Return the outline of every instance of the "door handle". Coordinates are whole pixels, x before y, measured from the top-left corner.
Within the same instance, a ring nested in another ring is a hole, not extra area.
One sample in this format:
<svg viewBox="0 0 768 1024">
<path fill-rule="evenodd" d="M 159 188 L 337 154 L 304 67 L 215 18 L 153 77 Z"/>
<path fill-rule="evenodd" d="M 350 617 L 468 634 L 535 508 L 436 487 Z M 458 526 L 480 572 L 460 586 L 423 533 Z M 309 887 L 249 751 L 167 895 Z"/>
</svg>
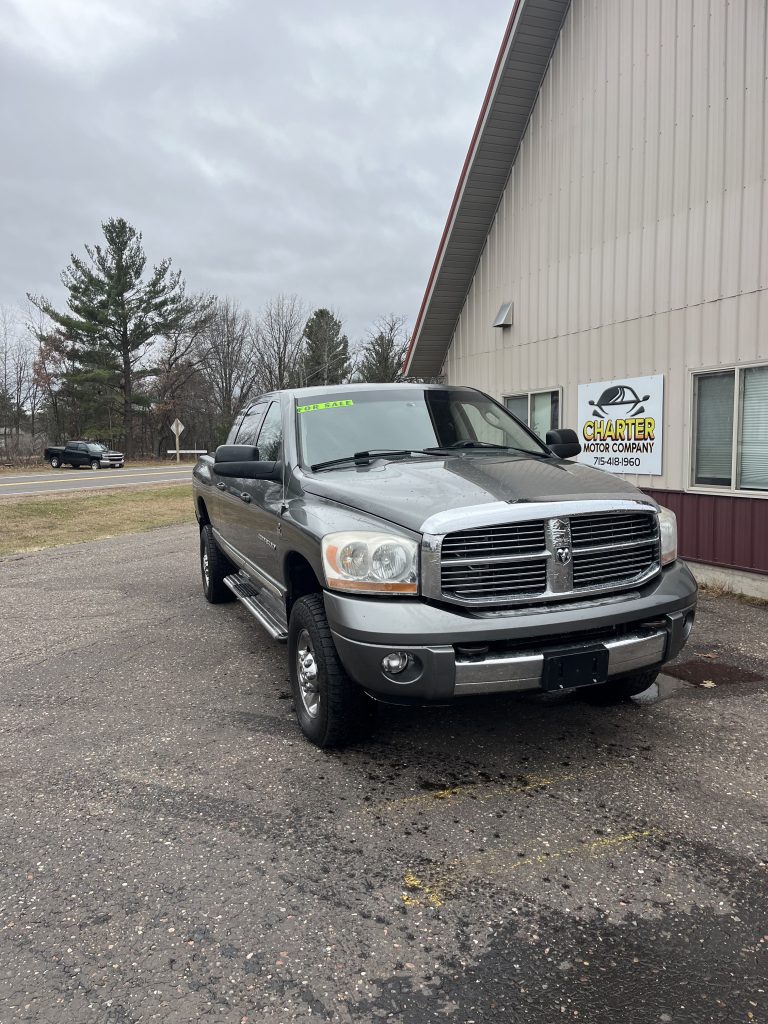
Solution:
<svg viewBox="0 0 768 1024">
<path fill-rule="evenodd" d="M 221 491 L 226 490 L 226 485 L 225 483 L 220 481 L 216 485 L 218 489 L 223 490 Z"/>
<path fill-rule="evenodd" d="M 242 500 L 247 503 L 251 503 L 251 495 L 244 491 L 239 494 L 241 500 Z"/>
</svg>

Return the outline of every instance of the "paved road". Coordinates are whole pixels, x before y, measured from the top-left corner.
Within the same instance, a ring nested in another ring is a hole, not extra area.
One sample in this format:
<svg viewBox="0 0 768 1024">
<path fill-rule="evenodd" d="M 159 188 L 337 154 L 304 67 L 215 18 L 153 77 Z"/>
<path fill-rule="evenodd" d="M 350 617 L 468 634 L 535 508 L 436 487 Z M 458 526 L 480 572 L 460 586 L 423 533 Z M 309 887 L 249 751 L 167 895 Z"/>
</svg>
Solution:
<svg viewBox="0 0 768 1024">
<path fill-rule="evenodd" d="M 89 470 L 65 468 L 53 471 L 13 474 L 0 474 L 0 498 L 14 496 L 97 488 L 145 485 L 190 480 L 192 468 L 191 462 L 177 466 L 173 465 L 143 468 L 103 469 L 95 472 Z"/>
<path fill-rule="evenodd" d="M 199 592 L 194 531 L 175 528 L 0 561 L 0 1021 L 58 1024 L 333 1022 L 416 1024 L 580 1021 L 591 1024 L 766 1021 L 768 683 L 768 610 L 724 599 L 704 602 L 693 650 L 718 686 L 673 688 L 658 702 L 600 710 L 573 698 L 487 700 L 438 711 L 386 710 L 371 744 L 339 753 L 322 753 L 299 739 L 288 699 L 284 655 L 238 606 L 208 606 Z"/>
</svg>

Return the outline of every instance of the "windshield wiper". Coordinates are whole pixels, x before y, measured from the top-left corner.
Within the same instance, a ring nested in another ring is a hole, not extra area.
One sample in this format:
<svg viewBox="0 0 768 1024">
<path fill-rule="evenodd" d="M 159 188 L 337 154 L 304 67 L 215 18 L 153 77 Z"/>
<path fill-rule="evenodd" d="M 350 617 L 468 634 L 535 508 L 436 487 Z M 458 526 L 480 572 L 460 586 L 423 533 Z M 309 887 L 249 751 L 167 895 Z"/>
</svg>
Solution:
<svg viewBox="0 0 768 1024">
<path fill-rule="evenodd" d="M 546 452 L 539 452 L 510 445 L 504 445 L 476 440 L 463 440 L 444 446 L 434 447 L 426 450 L 432 452 L 440 452 L 461 450 L 465 449 L 478 450 L 489 450 L 496 452 L 513 451 L 528 455 L 537 456 L 546 455 Z"/>
<path fill-rule="evenodd" d="M 346 456 L 310 465 L 312 472 L 352 462 L 358 465 L 368 465 L 373 460 L 379 458 L 385 458 L 389 459 L 407 457 L 414 455 L 432 455 L 435 451 L 423 449 L 402 449 L 398 450 L 380 449 L 371 449 Z"/>
</svg>

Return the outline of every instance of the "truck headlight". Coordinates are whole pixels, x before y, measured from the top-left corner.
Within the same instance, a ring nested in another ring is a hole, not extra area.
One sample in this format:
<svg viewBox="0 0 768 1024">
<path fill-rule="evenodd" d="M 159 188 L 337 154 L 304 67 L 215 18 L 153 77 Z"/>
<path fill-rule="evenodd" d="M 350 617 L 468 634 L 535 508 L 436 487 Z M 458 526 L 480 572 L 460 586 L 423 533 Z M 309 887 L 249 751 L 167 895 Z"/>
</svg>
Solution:
<svg viewBox="0 0 768 1024">
<path fill-rule="evenodd" d="M 327 583 L 330 588 L 366 593 L 418 594 L 418 545 L 415 541 L 394 535 L 360 531 L 327 534 L 322 541 L 322 554 Z"/>
<path fill-rule="evenodd" d="M 666 565 L 676 560 L 677 556 L 677 526 L 675 514 L 670 510 L 660 506 L 659 513 L 659 523 L 661 550 L 661 566 Z"/>
</svg>

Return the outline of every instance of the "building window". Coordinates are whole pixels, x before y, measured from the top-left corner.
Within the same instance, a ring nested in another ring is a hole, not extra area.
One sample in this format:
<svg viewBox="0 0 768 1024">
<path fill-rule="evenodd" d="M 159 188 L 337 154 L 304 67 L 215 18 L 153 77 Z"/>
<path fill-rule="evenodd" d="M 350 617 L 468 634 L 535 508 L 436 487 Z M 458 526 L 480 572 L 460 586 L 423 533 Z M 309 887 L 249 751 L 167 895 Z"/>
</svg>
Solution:
<svg viewBox="0 0 768 1024">
<path fill-rule="evenodd" d="M 696 454 L 694 483 L 699 484 L 731 487 L 732 480 L 732 461 L 734 386 L 734 371 L 701 375 L 695 378 L 696 427 L 695 432 Z"/>
<path fill-rule="evenodd" d="M 547 430 L 558 429 L 560 425 L 560 389 L 534 392 L 504 397 L 504 403 L 508 410 L 529 426 L 540 438 L 545 438 Z"/>
<path fill-rule="evenodd" d="M 745 489 L 768 490 L 768 366 L 746 368 L 741 373 L 741 422 L 739 460 L 739 486 Z"/>
<path fill-rule="evenodd" d="M 694 375 L 694 440 L 693 485 L 712 486 L 737 490 L 768 490 L 768 365 L 732 369 Z"/>
</svg>

